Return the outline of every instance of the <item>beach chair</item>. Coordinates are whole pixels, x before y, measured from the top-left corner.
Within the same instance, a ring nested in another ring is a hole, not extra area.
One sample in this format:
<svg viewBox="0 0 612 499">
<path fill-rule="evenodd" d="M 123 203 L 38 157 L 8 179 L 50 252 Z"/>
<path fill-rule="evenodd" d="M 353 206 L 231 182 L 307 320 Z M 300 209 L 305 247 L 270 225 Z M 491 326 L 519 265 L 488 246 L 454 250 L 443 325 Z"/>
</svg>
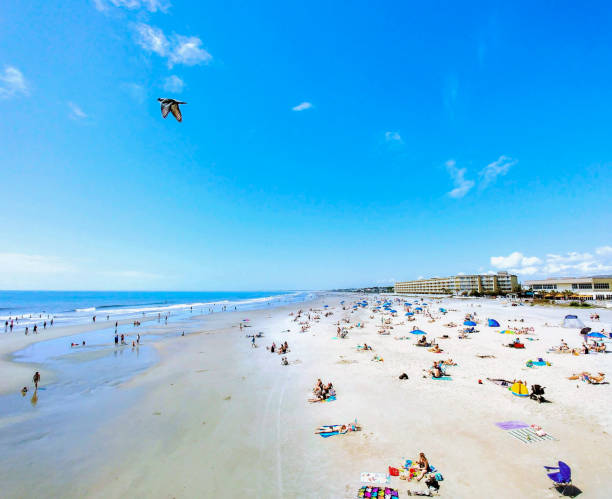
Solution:
<svg viewBox="0 0 612 499">
<path fill-rule="evenodd" d="M 571 468 L 565 463 L 559 460 L 558 467 L 552 467 L 544 466 L 545 469 L 550 470 L 559 470 L 553 473 L 548 473 L 547 476 L 552 480 L 554 484 L 551 488 L 556 488 L 558 491 L 560 487 L 561 489 L 560 493 L 562 497 L 565 493 L 566 489 L 571 486 Z"/>
</svg>

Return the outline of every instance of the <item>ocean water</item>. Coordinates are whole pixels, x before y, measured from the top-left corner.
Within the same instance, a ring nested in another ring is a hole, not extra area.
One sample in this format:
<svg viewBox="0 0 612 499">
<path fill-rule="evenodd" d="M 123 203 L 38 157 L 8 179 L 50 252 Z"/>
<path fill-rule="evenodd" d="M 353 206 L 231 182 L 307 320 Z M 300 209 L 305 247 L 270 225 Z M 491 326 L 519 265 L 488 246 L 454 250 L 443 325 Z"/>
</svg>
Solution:
<svg viewBox="0 0 612 499">
<path fill-rule="evenodd" d="M 55 324 L 81 323 L 91 321 L 93 316 L 105 320 L 107 316 L 116 320 L 161 314 L 162 316 L 190 312 L 204 313 L 222 311 L 225 306 L 228 310 L 235 309 L 248 309 L 264 302 L 294 302 L 306 300 L 311 293 L 305 292 L 267 291 L 254 291 L 218 292 L 214 291 L 198 292 L 130 291 L 0 291 L 0 318 L 3 327 L 6 320 L 18 318 L 20 327 L 36 323 L 40 326 L 43 321 L 49 321 L 52 316 Z"/>
</svg>

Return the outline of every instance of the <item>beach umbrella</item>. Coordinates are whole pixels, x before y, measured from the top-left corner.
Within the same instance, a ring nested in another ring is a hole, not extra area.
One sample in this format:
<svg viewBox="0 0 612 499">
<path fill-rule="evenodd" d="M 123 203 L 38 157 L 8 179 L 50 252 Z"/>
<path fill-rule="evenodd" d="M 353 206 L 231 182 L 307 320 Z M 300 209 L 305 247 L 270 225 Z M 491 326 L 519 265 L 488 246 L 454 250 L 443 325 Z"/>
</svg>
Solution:
<svg viewBox="0 0 612 499">
<path fill-rule="evenodd" d="M 465 320 L 463 324 L 467 326 L 474 326 L 478 325 L 473 321 L 469 320 Z"/>
<path fill-rule="evenodd" d="M 328 305 L 324 305 L 324 308 L 328 308 L 330 306 Z"/>
<path fill-rule="evenodd" d="M 421 330 L 416 329 L 418 330 L 414 330 L 410 331 L 411 334 L 418 335 L 424 335 L 428 334 Z"/>
<path fill-rule="evenodd" d="M 589 333 L 591 330 L 591 328 L 587 327 L 586 327 L 584 328 L 580 331 L 581 336 L 582 335 Z"/>
<path fill-rule="evenodd" d="M 405 316 L 412 316 L 415 314 L 412 312 L 409 312 L 405 313 Z"/>
<path fill-rule="evenodd" d="M 439 311 L 443 313 L 446 313 L 447 312 L 445 308 L 439 308 Z"/>
<path fill-rule="evenodd" d="M 587 334 L 588 337 L 601 338 L 607 338 L 607 336 L 601 333 L 597 332 L 592 332 Z"/>
<path fill-rule="evenodd" d="M 416 307 L 415 310 L 417 311 L 421 311 L 424 310 L 420 307 Z"/>
<path fill-rule="evenodd" d="M 395 310 L 390 310 L 391 313 L 397 313 L 397 311 Z"/>
<path fill-rule="evenodd" d="M 501 334 L 517 334 L 514 331 L 510 330 L 504 330 L 499 333 Z"/>
</svg>

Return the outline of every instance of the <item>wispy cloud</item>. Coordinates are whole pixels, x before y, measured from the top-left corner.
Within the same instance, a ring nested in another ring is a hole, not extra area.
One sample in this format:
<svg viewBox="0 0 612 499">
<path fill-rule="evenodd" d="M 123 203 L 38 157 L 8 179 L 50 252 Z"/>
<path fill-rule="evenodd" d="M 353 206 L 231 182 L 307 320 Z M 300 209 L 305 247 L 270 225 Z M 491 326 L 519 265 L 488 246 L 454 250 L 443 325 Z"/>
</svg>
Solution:
<svg viewBox="0 0 612 499">
<path fill-rule="evenodd" d="M 385 134 L 385 142 L 403 143 L 403 140 L 399 132 L 395 131 L 386 131 Z"/>
<path fill-rule="evenodd" d="M 309 102 L 307 102 L 305 101 L 293 107 L 292 108 L 293 111 L 303 111 L 312 108 L 312 104 Z"/>
<path fill-rule="evenodd" d="M 14 253 L 0 253 L 0 273 L 24 273 L 45 274 L 66 272 L 73 270 L 72 266 L 55 257 L 32 254 Z"/>
<path fill-rule="evenodd" d="M 102 12 L 107 10 L 111 6 L 129 9 L 130 10 L 137 10 L 144 9 L 150 12 L 161 12 L 166 13 L 172 5 L 169 1 L 161 0 L 93 0 L 94 5 L 97 10 Z"/>
<path fill-rule="evenodd" d="M 146 100 L 147 94 L 145 87 L 139 84 L 131 82 L 128 82 L 121 85 L 124 90 L 129 94 L 131 98 L 135 100 L 139 103 L 143 103 Z"/>
<path fill-rule="evenodd" d="M 536 256 L 526 256 L 520 252 L 514 252 L 506 256 L 495 256 L 490 259 L 491 265 L 496 268 L 510 271 L 517 274 L 528 275 L 540 274 L 545 275 L 586 275 L 612 271 L 612 246 L 604 246 L 596 249 L 594 253 L 586 252 L 582 253 L 574 251 L 563 254 L 548 254 L 541 258 Z"/>
<path fill-rule="evenodd" d="M 467 169 L 465 168 L 457 168 L 455 160 L 448 160 L 446 163 L 447 170 L 453 181 L 455 187 L 447 194 L 453 198 L 462 198 L 475 186 L 475 182 L 471 180 L 467 180 L 465 176 Z"/>
<path fill-rule="evenodd" d="M 156 54 L 167 59 L 168 66 L 171 68 L 176 64 L 183 64 L 189 66 L 208 63 L 212 60 L 212 55 L 202 47 L 202 43 L 201 39 L 195 36 L 186 36 L 175 34 L 169 37 L 159 28 L 143 23 L 139 23 L 134 26 L 136 37 L 136 42 L 145 50 Z"/>
<path fill-rule="evenodd" d="M 185 85 L 184 81 L 176 75 L 171 75 L 165 79 L 164 84 L 164 89 L 169 92 L 178 93 L 182 92 Z"/>
<path fill-rule="evenodd" d="M 4 71 L 0 73 L 0 98 L 8 98 L 19 94 L 24 95 L 28 95 L 28 85 L 21 71 L 13 66 L 5 66 Z"/>
<path fill-rule="evenodd" d="M 516 165 L 518 161 L 507 156 L 502 155 L 496 160 L 489 164 L 480 172 L 481 180 L 479 187 L 482 189 L 495 182 L 498 176 L 506 175 L 512 166 Z"/>
<path fill-rule="evenodd" d="M 82 120 L 88 117 L 88 115 L 76 104 L 72 102 L 68 102 L 68 105 L 70 109 L 69 117 L 72 119 L 77 120 Z"/>
</svg>

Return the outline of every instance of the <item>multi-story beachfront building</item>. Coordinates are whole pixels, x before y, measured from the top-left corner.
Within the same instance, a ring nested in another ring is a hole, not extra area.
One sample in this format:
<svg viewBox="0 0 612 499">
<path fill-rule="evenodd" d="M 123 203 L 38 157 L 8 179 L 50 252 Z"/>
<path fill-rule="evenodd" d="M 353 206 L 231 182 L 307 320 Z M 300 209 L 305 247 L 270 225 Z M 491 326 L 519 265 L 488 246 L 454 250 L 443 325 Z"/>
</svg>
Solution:
<svg viewBox="0 0 612 499">
<path fill-rule="evenodd" d="M 499 272 L 495 274 L 471 275 L 459 275 L 448 277 L 440 277 L 395 283 L 395 292 L 399 294 L 443 294 L 447 293 L 460 294 L 468 294 L 471 292 L 477 292 L 481 293 L 490 292 L 505 294 L 515 292 L 518 288 L 518 281 L 517 276 L 504 272 Z"/>
<path fill-rule="evenodd" d="M 561 293 L 566 292 L 570 292 L 580 298 L 588 300 L 612 300 L 612 275 L 597 275 L 586 277 L 572 277 L 552 278 L 540 280 L 529 280 L 525 281 L 525 286 L 536 292 L 549 292 L 553 291 Z"/>
</svg>

